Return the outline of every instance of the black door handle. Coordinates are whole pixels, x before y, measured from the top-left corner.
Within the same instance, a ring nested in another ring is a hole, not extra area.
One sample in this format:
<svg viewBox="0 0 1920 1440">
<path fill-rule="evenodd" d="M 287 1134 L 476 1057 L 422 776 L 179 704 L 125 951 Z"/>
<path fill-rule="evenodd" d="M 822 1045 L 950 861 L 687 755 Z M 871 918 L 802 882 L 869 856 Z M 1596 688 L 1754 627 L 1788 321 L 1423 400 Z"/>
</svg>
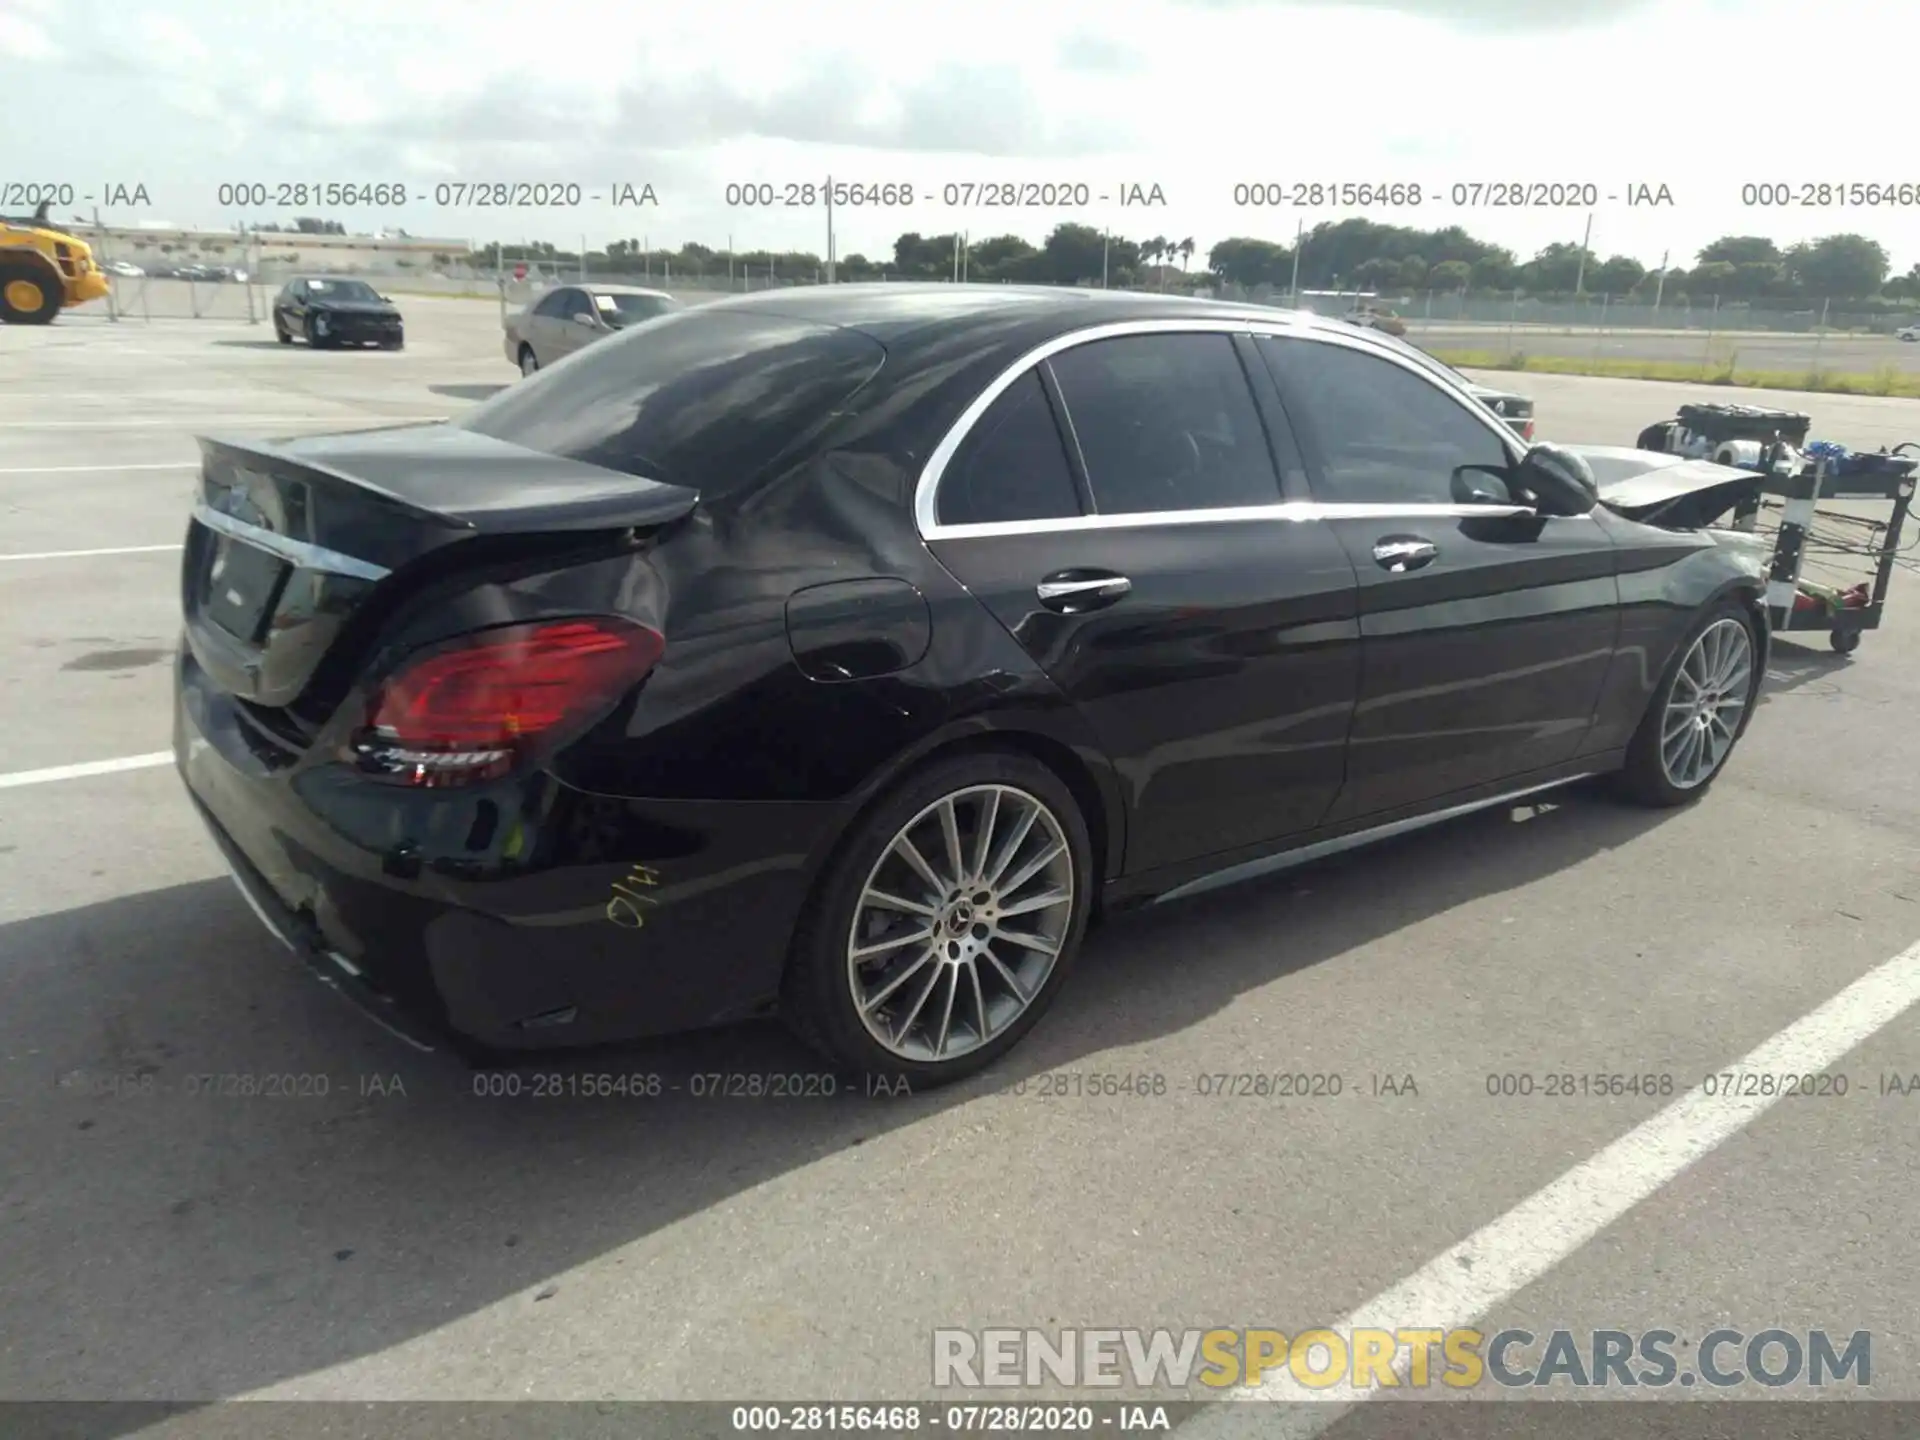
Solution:
<svg viewBox="0 0 1920 1440">
<path fill-rule="evenodd" d="M 1110 571 L 1064 570 L 1048 575 L 1036 587 L 1037 598 L 1048 608 L 1060 613 L 1079 613 L 1105 607 L 1123 598 L 1131 589 L 1130 578 Z"/>
</svg>

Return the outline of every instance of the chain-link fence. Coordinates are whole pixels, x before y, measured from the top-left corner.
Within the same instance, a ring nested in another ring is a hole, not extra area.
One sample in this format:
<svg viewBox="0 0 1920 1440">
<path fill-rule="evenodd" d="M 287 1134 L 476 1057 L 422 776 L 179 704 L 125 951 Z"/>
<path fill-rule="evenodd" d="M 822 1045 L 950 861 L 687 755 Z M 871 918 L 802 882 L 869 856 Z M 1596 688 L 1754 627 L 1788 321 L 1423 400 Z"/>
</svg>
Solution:
<svg viewBox="0 0 1920 1440">
<path fill-rule="evenodd" d="M 1604 295 L 1552 300 L 1517 293 L 1503 297 L 1432 291 L 1379 297 L 1370 303 L 1396 313 L 1413 341 L 1465 365 L 1818 388 L 1843 388 L 1880 395 L 1920 395 L 1920 343 L 1899 339 L 1899 330 L 1920 324 L 1920 313 L 1865 313 L 1832 301 L 1790 309 L 1723 301 L 1619 299 Z M 241 281 L 114 275 L 110 298 L 68 313 L 82 323 L 206 320 L 255 325 L 268 323 L 273 295 L 286 278 L 268 268 Z M 462 297 L 489 301 L 515 312 L 558 285 L 583 283 L 577 264 L 530 265 L 523 279 L 467 265 L 429 273 L 360 269 L 363 279 L 404 303 L 411 297 Z M 591 270 L 584 283 L 617 283 L 660 289 L 692 304 L 734 293 L 824 283 L 820 268 L 782 274 L 778 264 L 691 273 L 652 263 L 619 273 Z M 1284 288 L 1219 286 L 1217 298 L 1285 307 L 1291 302 Z"/>
</svg>

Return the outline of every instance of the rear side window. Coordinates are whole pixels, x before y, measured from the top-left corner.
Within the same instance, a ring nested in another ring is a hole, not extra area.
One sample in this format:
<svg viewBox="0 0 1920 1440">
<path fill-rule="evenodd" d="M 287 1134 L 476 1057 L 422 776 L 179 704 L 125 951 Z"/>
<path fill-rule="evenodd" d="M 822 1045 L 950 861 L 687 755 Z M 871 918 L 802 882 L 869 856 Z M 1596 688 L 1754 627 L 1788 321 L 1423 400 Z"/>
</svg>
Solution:
<svg viewBox="0 0 1920 1440">
<path fill-rule="evenodd" d="M 805 437 L 835 420 L 844 404 L 878 371 L 885 359 L 884 347 L 861 333 L 777 316 L 699 309 L 681 311 L 581 350 L 564 362 L 515 384 L 453 421 L 453 426 L 549 454 L 718 494 L 748 483 Z"/>
<path fill-rule="evenodd" d="M 1029 371 L 999 396 L 973 427 L 938 484 L 938 521 L 944 525 L 1006 522 L 1078 516 L 1081 508 L 1058 426 L 1037 372 Z"/>
<path fill-rule="evenodd" d="M 1080 345 L 1052 358 L 1051 365 L 1084 460 L 1096 509 L 1104 515 L 1273 505 L 1281 500 L 1280 484 L 1253 396 L 1229 336 L 1218 334 L 1173 334 L 1123 337 Z"/>
</svg>

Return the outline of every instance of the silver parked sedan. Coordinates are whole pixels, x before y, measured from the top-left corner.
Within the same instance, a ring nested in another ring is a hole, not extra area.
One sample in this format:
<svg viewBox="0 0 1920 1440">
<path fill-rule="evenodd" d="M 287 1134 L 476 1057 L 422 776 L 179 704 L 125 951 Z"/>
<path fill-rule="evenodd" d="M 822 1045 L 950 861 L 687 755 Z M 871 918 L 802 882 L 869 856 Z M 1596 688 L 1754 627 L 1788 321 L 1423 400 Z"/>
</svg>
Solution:
<svg viewBox="0 0 1920 1440">
<path fill-rule="evenodd" d="M 555 288 L 506 321 L 504 329 L 504 355 L 527 375 L 603 337 L 681 307 L 665 292 L 614 284 L 582 283 Z"/>
</svg>

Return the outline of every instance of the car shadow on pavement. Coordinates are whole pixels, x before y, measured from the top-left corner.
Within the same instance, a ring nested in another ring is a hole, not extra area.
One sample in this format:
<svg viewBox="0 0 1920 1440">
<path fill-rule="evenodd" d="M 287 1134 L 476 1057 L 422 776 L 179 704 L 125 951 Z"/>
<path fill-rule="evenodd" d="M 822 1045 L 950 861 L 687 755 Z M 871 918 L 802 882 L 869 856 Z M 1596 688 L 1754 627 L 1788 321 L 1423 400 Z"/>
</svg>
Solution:
<svg viewBox="0 0 1920 1440">
<path fill-rule="evenodd" d="M 292 347 L 287 343 L 270 337 L 265 339 L 219 339 L 212 342 L 216 346 L 228 348 L 240 348 L 273 350 Z"/>
<path fill-rule="evenodd" d="M 0 926 L 0 1113 L 7 1136 L 0 1180 L 8 1304 L 0 1318 L 0 1397 L 213 1401 L 379 1353 L 504 1300 L 536 1305 L 575 1267 L 615 1252 L 741 1193 L 1024 1079 L 1201 1024 L 1248 994 L 1478 898 L 1518 889 L 1630 841 L 1666 817 L 1616 803 L 1587 785 L 1522 811 L 1507 806 L 1289 873 L 1107 921 L 1091 934 L 1079 968 L 1043 1024 L 991 1072 L 932 1094 L 882 1097 L 851 1076 L 828 1098 L 762 1100 L 578 1093 L 603 1077 L 818 1073 L 819 1063 L 775 1025 L 751 1025 L 502 1072 L 469 1073 L 449 1060 L 408 1050 L 318 984 L 269 939 L 226 879 L 184 884 Z"/>
<path fill-rule="evenodd" d="M 492 384 L 473 383 L 469 384 L 433 384 L 426 387 L 430 392 L 445 397 L 478 402 L 486 400 L 509 387 L 506 383 Z"/>
<path fill-rule="evenodd" d="M 1758 702 L 1763 707 L 1770 698 L 1807 691 L 1844 673 L 1852 663 L 1852 657 L 1832 652 L 1825 648 L 1824 638 L 1816 637 L 1823 648 L 1817 650 L 1808 644 L 1782 640 L 1777 635 L 1769 652 L 1767 667 Z"/>
</svg>

